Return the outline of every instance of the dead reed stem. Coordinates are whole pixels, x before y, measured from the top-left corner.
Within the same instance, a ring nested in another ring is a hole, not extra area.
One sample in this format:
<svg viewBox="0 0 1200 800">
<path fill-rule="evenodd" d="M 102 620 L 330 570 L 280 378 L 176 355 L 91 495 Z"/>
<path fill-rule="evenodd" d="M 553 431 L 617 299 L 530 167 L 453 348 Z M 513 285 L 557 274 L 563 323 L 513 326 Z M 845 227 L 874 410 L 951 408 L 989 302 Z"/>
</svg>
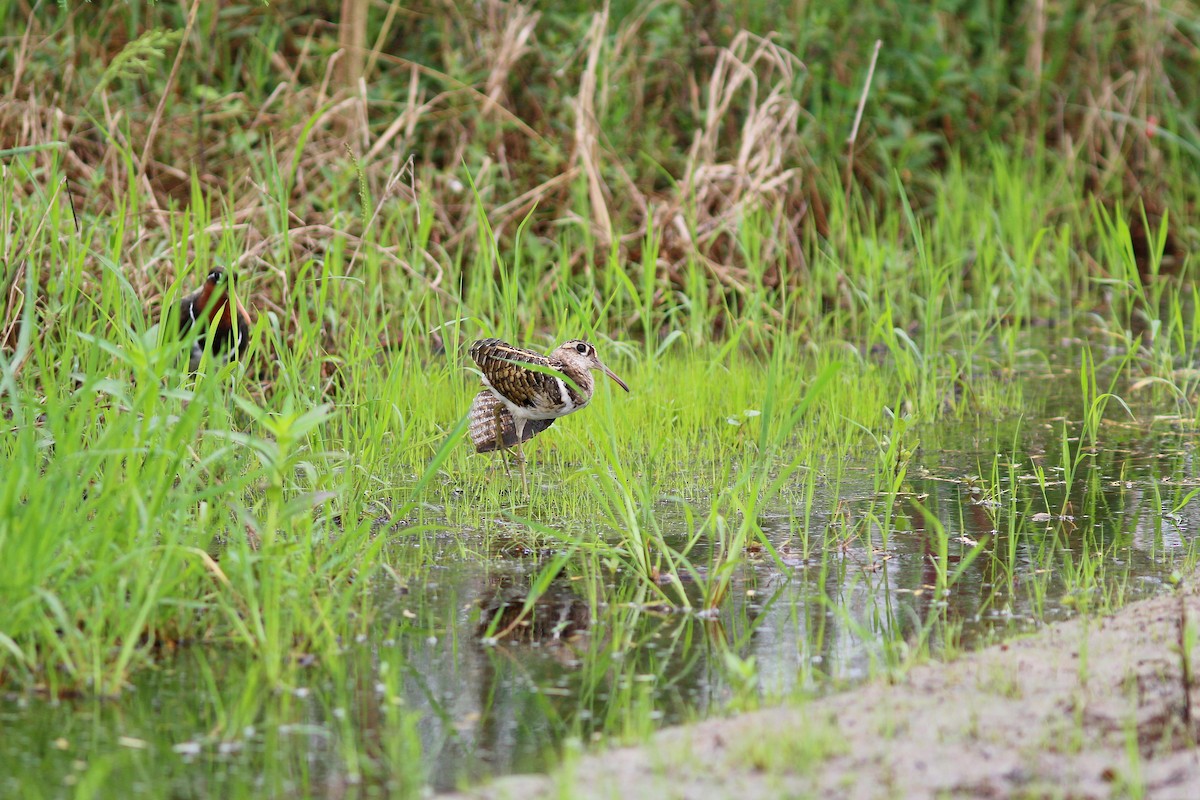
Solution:
<svg viewBox="0 0 1200 800">
<path fill-rule="evenodd" d="M 878 57 L 881 47 L 881 40 L 875 40 L 874 47 L 870 63 L 858 104 L 851 132 L 847 140 L 848 152 L 847 162 L 844 180 L 844 187 L 847 205 L 849 205 L 857 138 L 866 102 L 868 98 Z"/>
<path fill-rule="evenodd" d="M 606 2 L 603 10 L 595 14 L 587 36 L 588 48 L 586 65 L 575 102 L 575 151 L 571 163 L 579 162 L 587 179 L 587 187 L 592 220 L 601 246 L 606 246 L 611 240 L 613 229 L 605 195 L 606 189 L 600 170 L 599 162 L 598 127 L 596 112 L 597 75 L 601 51 L 608 23 L 609 7 Z"/>
</svg>

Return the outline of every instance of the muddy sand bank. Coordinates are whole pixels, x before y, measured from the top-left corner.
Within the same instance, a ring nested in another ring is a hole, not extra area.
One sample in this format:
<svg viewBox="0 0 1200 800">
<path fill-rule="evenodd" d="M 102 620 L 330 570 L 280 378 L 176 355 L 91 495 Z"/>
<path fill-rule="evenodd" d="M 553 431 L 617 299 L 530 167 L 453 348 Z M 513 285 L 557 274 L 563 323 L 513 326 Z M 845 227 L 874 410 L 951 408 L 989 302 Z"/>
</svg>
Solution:
<svg viewBox="0 0 1200 800">
<path fill-rule="evenodd" d="M 1200 800 L 1200 702 L 1195 702 L 1195 666 L 1200 655 L 1200 579 L 1194 577 L 1176 594 L 1130 604 L 1113 616 L 1056 623 L 1037 634 L 974 652 L 949 663 L 925 663 L 890 681 L 880 680 L 799 706 L 772 709 L 663 730 L 644 744 L 584 756 L 548 775 L 509 776 L 451 797 L 485 800 L 551 798 L 865 798 L 1140 797 Z M 1189 667 L 1181 655 L 1181 619 L 1188 626 Z M 1192 672 L 1192 691 L 1185 690 L 1184 671 Z"/>
</svg>

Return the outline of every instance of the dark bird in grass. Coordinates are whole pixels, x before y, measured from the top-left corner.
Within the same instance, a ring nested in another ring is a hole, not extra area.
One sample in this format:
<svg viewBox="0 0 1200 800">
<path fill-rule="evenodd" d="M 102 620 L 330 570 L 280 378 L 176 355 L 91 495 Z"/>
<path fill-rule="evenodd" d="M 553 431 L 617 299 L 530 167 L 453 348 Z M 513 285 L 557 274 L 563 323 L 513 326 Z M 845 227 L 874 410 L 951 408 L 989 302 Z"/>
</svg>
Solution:
<svg viewBox="0 0 1200 800">
<path fill-rule="evenodd" d="M 594 393 L 593 369 L 603 371 L 628 393 L 629 387 L 600 360 L 593 345 L 581 340 L 569 340 L 547 355 L 515 347 L 498 339 L 483 339 L 475 342 L 468 352 L 479 367 L 486 390 L 477 395 L 472 406 L 470 428 L 471 438 L 479 452 L 516 446 L 522 465 L 521 443 L 548 427 L 557 419 L 587 406 Z"/>
<path fill-rule="evenodd" d="M 213 331 L 212 351 L 215 356 L 224 355 L 230 360 L 243 355 L 249 343 L 250 318 L 246 310 L 231 294 L 231 278 L 222 267 L 217 267 L 209 272 L 202 287 L 181 299 L 179 307 L 180 333 L 186 336 L 195 324 L 198 328 L 198 334 L 192 346 L 189 359 L 189 369 L 194 372 L 198 369 L 204 353 L 209 332 Z"/>
</svg>

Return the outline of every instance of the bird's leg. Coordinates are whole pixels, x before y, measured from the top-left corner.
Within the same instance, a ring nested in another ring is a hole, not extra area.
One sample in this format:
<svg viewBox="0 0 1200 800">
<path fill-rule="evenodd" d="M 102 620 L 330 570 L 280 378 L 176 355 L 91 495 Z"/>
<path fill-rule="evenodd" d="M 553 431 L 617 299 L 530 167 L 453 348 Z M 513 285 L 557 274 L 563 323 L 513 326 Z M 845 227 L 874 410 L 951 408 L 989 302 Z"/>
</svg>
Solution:
<svg viewBox="0 0 1200 800">
<path fill-rule="evenodd" d="M 508 463 L 508 457 L 505 451 L 503 440 L 503 431 L 502 418 L 503 406 L 497 405 L 493 412 L 494 420 L 494 429 L 497 452 L 506 470 L 506 473 L 511 480 L 511 470 Z"/>
<path fill-rule="evenodd" d="M 526 461 L 523 452 L 522 444 L 518 438 L 517 447 L 517 453 L 518 461 L 521 471 L 523 486 L 527 494 L 529 489 L 526 471 Z"/>
<path fill-rule="evenodd" d="M 528 495 L 528 484 L 526 471 L 525 458 L 523 452 L 523 430 L 526 423 L 524 419 L 514 419 L 514 424 L 516 435 L 516 450 L 518 462 L 521 470 L 523 486 Z"/>
</svg>

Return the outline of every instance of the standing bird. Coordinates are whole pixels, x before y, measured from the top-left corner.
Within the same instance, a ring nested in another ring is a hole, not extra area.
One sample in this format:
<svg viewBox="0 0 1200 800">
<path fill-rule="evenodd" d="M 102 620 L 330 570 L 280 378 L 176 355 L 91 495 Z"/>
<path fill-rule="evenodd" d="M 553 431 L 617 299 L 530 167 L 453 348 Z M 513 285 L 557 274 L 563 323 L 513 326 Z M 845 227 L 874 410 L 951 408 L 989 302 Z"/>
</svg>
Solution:
<svg viewBox="0 0 1200 800">
<path fill-rule="evenodd" d="M 583 408 L 590 402 L 595 387 L 591 370 L 603 371 L 628 393 L 629 387 L 599 360 L 594 346 L 586 341 L 572 340 L 561 345 L 548 356 L 512 346 L 498 339 L 485 339 L 474 342 L 469 354 L 479 367 L 484 384 L 500 405 L 488 400 L 483 391 L 474 400 L 471 415 L 471 437 L 479 452 L 515 445 L 523 468 L 522 443 L 550 425 L 554 420 Z M 483 442 L 490 431 L 492 438 L 491 446 Z"/>
<path fill-rule="evenodd" d="M 215 330 L 212 351 L 215 356 L 228 351 L 228 359 L 243 356 L 249 343 L 250 318 L 244 307 L 235 299 L 231 300 L 232 281 L 223 268 L 217 267 L 209 271 L 203 287 L 180 300 L 179 311 L 180 333 L 186 335 L 194 325 L 198 325 L 199 333 L 191 349 L 188 368 L 193 372 L 198 369 L 205 350 L 207 336 L 215 320 Z M 236 315 L 232 309 L 236 305 Z"/>
</svg>

